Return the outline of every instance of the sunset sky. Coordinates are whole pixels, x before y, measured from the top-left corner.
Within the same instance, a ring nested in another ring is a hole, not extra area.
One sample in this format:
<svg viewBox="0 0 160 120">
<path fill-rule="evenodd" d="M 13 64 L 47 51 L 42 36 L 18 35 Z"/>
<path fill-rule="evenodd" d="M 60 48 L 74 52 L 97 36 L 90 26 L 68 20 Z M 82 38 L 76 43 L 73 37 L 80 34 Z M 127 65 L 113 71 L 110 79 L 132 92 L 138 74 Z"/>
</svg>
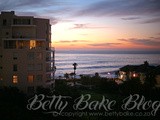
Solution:
<svg viewBox="0 0 160 120">
<path fill-rule="evenodd" d="M 47 18 L 51 20 L 52 28 L 52 45 L 58 50 L 160 50 L 160 0 L 0 0 L 0 11 L 15 11 L 17 15 L 25 15 L 38 17 L 43 18 Z"/>
</svg>

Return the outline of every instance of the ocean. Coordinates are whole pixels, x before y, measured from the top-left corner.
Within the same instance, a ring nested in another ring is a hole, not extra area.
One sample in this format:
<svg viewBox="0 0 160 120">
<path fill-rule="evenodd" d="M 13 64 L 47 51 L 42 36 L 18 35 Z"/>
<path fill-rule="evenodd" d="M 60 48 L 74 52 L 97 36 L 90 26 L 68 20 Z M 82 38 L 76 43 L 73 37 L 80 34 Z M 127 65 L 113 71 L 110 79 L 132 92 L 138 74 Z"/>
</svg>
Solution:
<svg viewBox="0 0 160 120">
<path fill-rule="evenodd" d="M 80 74 L 90 75 L 94 75 L 97 71 L 101 76 L 105 77 L 110 72 L 120 70 L 118 69 L 126 65 L 137 65 L 142 64 L 145 62 L 143 61 L 148 61 L 150 65 L 160 65 L 160 54 L 90 54 L 84 53 L 86 54 L 80 53 L 82 54 L 70 53 L 56 53 L 55 56 L 55 62 L 56 70 L 55 77 L 62 76 L 66 73 L 70 73 L 73 72 L 73 63 L 77 63 L 78 64 L 76 72 L 76 75 L 82 75 Z"/>
</svg>

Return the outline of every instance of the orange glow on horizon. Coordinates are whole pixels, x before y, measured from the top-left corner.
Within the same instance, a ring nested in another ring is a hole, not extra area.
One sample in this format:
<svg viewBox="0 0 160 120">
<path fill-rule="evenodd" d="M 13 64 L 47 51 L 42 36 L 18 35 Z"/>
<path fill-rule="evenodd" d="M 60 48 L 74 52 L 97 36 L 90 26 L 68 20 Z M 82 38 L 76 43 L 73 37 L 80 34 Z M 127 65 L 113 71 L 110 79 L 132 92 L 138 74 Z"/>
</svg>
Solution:
<svg viewBox="0 0 160 120">
<path fill-rule="evenodd" d="M 53 46 L 57 49 L 74 49 L 81 50 L 85 49 L 110 50 L 119 50 L 123 49 L 127 50 L 135 50 L 139 49 L 144 50 L 146 49 L 151 50 L 159 50 L 159 46 L 157 45 L 151 45 L 147 42 L 151 42 L 153 40 L 149 37 L 154 35 L 156 29 L 152 28 L 152 27 L 147 25 L 142 27 L 140 26 L 136 26 L 131 24 L 127 24 L 122 22 L 117 23 L 114 21 L 110 21 L 112 22 L 108 22 L 108 24 L 112 24 L 112 27 L 105 27 L 105 25 L 101 24 L 99 24 L 100 28 L 94 28 L 92 24 L 90 25 L 91 24 L 84 26 L 87 28 L 74 28 L 75 23 L 73 22 L 67 22 L 59 23 L 53 26 L 52 27 L 52 46 Z M 149 32 L 148 33 L 147 29 L 153 29 L 153 31 Z M 83 25 L 80 24 L 78 27 Z M 153 42 L 155 41 L 156 42 L 154 39 Z M 97 25 L 98 27 L 98 22 Z"/>
</svg>

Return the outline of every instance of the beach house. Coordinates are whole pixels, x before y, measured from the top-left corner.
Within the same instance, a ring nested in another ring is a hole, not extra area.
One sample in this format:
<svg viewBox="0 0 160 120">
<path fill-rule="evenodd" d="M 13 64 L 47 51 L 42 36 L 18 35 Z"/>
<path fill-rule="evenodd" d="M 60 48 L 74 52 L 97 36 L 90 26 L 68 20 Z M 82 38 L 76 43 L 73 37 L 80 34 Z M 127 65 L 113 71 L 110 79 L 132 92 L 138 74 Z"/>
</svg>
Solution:
<svg viewBox="0 0 160 120">
<path fill-rule="evenodd" d="M 119 79 L 124 81 L 129 80 L 135 78 L 139 78 L 141 83 L 144 84 L 146 79 L 146 77 L 154 77 L 150 75 L 154 75 L 151 73 L 157 68 L 154 66 L 148 65 L 150 64 L 146 61 L 145 60 L 144 64 L 138 65 L 127 65 L 121 68 L 120 67 L 119 74 Z"/>
</svg>

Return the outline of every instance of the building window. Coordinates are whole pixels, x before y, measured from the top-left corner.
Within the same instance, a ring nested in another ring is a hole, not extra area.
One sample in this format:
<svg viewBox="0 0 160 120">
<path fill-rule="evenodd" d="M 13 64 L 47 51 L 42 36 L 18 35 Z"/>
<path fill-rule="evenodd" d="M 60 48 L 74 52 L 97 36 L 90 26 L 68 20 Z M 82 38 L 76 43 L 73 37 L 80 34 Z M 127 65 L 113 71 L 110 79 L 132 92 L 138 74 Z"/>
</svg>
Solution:
<svg viewBox="0 0 160 120">
<path fill-rule="evenodd" d="M 40 41 L 36 41 L 36 48 L 42 48 L 44 46 L 44 42 Z"/>
<path fill-rule="evenodd" d="M 13 67 L 13 71 L 17 71 L 17 64 L 14 64 Z"/>
<path fill-rule="evenodd" d="M 9 32 L 6 32 L 6 35 L 9 35 Z"/>
<path fill-rule="evenodd" d="M 13 22 L 14 25 L 30 25 L 31 24 L 31 20 L 29 19 L 14 19 Z"/>
<path fill-rule="evenodd" d="M 3 19 L 3 26 L 6 26 L 7 24 L 7 20 L 5 19 Z"/>
<path fill-rule="evenodd" d="M 36 57 L 38 60 L 42 60 L 42 53 L 40 52 L 39 51 L 36 55 Z"/>
<path fill-rule="evenodd" d="M 42 81 L 43 75 L 37 75 L 36 77 L 37 81 Z"/>
<path fill-rule="evenodd" d="M 34 52 L 29 52 L 28 55 L 28 59 L 30 60 L 34 60 Z"/>
<path fill-rule="evenodd" d="M 14 25 L 21 24 L 21 20 L 19 19 L 14 19 L 13 22 Z"/>
<path fill-rule="evenodd" d="M 3 69 L 2 65 L 1 67 L 0 65 L 0 69 Z"/>
<path fill-rule="evenodd" d="M 34 49 L 36 46 L 36 41 L 34 40 L 30 40 L 30 49 Z"/>
<path fill-rule="evenodd" d="M 28 67 L 28 71 L 33 71 L 34 69 L 34 64 L 29 64 Z"/>
<path fill-rule="evenodd" d="M 22 24 L 25 25 L 30 25 L 30 19 L 22 19 Z"/>
<path fill-rule="evenodd" d="M 34 79 L 34 75 L 28 75 L 28 81 L 29 83 L 33 83 Z"/>
<path fill-rule="evenodd" d="M 19 49 L 23 49 L 24 47 L 24 43 L 26 42 L 22 41 L 18 41 L 18 47 Z"/>
<path fill-rule="evenodd" d="M 42 70 L 42 64 L 37 64 L 36 66 L 36 70 Z"/>
<path fill-rule="evenodd" d="M 18 83 L 18 76 L 17 75 L 13 75 L 12 77 L 12 81 L 14 84 Z"/>
<path fill-rule="evenodd" d="M 18 57 L 18 53 L 14 52 L 16 53 L 13 53 L 13 58 L 15 61 Z"/>
<path fill-rule="evenodd" d="M 14 40 L 6 40 L 8 41 L 4 41 L 4 48 L 7 49 L 16 49 L 16 41 Z"/>
<path fill-rule="evenodd" d="M 0 55 L 0 58 L 2 58 L 2 55 Z"/>
<path fill-rule="evenodd" d="M 2 79 L 4 78 L 0 77 L 0 81 L 4 80 Z"/>
</svg>

